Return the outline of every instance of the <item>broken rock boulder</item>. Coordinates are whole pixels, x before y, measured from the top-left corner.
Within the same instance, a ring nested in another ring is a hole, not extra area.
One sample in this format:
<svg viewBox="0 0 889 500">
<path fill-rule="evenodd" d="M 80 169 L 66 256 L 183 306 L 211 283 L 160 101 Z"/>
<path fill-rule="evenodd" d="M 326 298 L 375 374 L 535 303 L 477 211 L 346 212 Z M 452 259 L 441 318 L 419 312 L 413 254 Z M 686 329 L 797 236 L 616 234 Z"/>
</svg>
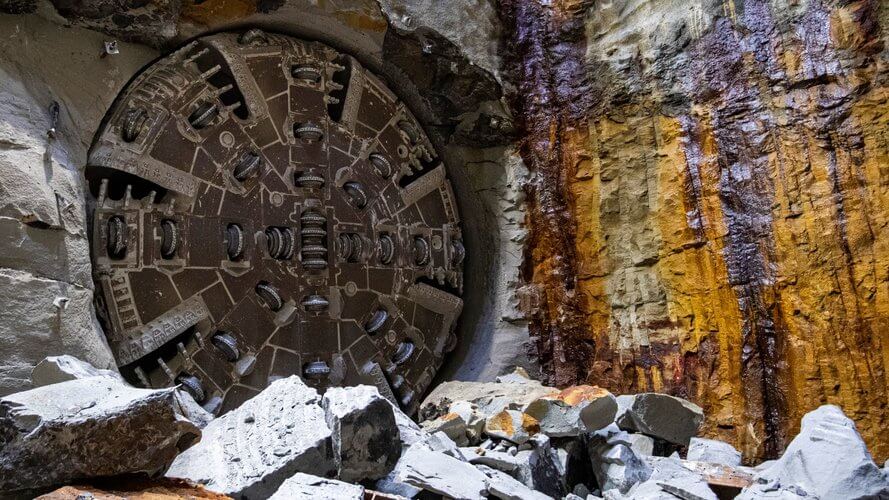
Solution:
<svg viewBox="0 0 889 500">
<path fill-rule="evenodd" d="M 487 491 L 487 476 L 471 464 L 457 459 L 443 453 L 428 450 L 419 445 L 415 445 L 408 449 L 398 464 L 395 477 L 398 482 L 403 483 L 444 496 L 457 499 L 476 499 L 485 498 Z"/>
<path fill-rule="evenodd" d="M 487 418 L 484 428 L 484 433 L 493 438 L 504 439 L 519 445 L 526 443 L 532 436 L 540 431 L 540 427 L 538 421 L 532 417 L 520 411 L 514 410 L 504 410 Z"/>
<path fill-rule="evenodd" d="M 306 386 L 296 375 L 273 382 L 261 393 L 230 412 L 213 420 L 204 428 L 202 441 L 178 457 L 167 472 L 167 476 L 188 479 L 205 485 L 210 489 L 238 498 L 266 498 L 275 493 L 284 481 L 298 472 L 329 477 L 337 473 L 332 451 L 331 435 L 317 390 Z"/>
<path fill-rule="evenodd" d="M 594 474 L 602 491 L 616 489 L 625 494 L 635 485 L 648 480 L 652 473 L 651 467 L 639 456 L 632 449 L 632 442 L 626 432 L 621 431 L 613 425 L 588 436 L 587 447 Z"/>
<path fill-rule="evenodd" d="M 421 424 L 421 428 L 428 433 L 442 432 L 460 446 L 467 446 L 469 442 L 466 423 L 462 416 L 456 413 L 448 413 L 435 419 L 425 421 Z"/>
<path fill-rule="evenodd" d="M 528 404 L 524 409 L 524 413 L 539 421 L 540 431 L 551 437 L 573 437 L 585 432 L 595 431 L 603 428 L 613 422 L 617 411 L 617 405 L 616 398 L 608 391 L 598 387 L 582 385 L 568 388 L 555 395 L 541 397 Z"/>
<path fill-rule="evenodd" d="M 362 486 L 335 480 L 322 478 L 302 473 L 297 473 L 285 481 L 268 500 L 361 500 L 365 498 L 365 492 Z"/>
<path fill-rule="evenodd" d="M 687 460 L 714 463 L 731 466 L 736 466 L 741 465 L 741 453 L 731 445 L 721 441 L 694 437 L 690 441 L 687 454 Z"/>
<path fill-rule="evenodd" d="M 395 466 L 402 452 L 399 431 L 391 403 L 381 396 L 376 387 L 364 386 L 328 389 L 322 399 L 327 425 L 331 429 L 333 450 L 339 478 L 344 481 L 356 482 L 368 479 L 378 479 L 387 475 Z"/>
<path fill-rule="evenodd" d="M 755 475 L 753 485 L 745 489 L 738 498 L 745 500 L 765 498 L 789 498 L 793 495 L 821 499 L 840 498 L 849 500 L 869 498 L 889 498 L 889 480 L 874 462 L 854 424 L 837 406 L 825 405 L 808 413 L 802 418 L 801 431 L 791 442 L 782 456 L 773 465 Z"/>
<path fill-rule="evenodd" d="M 696 435 L 703 421 L 704 417 L 702 408 L 686 400 L 664 394 L 652 393 L 643 393 L 633 396 L 631 400 L 625 396 L 617 399 L 621 408 L 618 413 L 616 422 L 621 429 L 639 432 L 665 440 L 672 443 L 685 446 L 689 444 L 690 438 Z"/>
<path fill-rule="evenodd" d="M 200 437 L 201 432 L 195 425 L 177 413 L 173 389 L 153 390 L 133 388 L 112 377 L 99 376 L 61 382 L 10 395 L 0 399 L 0 441 L 3 445 L 0 455 L 0 491 L 6 492 L 47 487 L 80 479 L 138 472 L 155 473 L 166 468 L 177 455 Z"/>
</svg>

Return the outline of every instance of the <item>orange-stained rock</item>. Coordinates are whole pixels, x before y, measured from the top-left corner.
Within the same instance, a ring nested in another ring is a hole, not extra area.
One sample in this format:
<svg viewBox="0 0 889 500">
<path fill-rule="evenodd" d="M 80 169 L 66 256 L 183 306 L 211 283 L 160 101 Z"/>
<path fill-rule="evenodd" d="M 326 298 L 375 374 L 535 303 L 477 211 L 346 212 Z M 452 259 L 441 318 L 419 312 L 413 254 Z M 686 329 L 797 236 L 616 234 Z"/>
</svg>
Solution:
<svg viewBox="0 0 889 500">
<path fill-rule="evenodd" d="M 885 132 L 889 123 L 889 34 L 877 0 L 858 0 L 843 4 L 750 0 L 678 10 L 667 1 L 653 0 L 625 10 L 618 4 L 578 0 L 557 2 L 505 0 L 501 2 L 509 52 L 507 73 L 516 89 L 511 99 L 524 133 L 520 146 L 533 180 L 527 188 L 529 233 L 524 279 L 532 337 L 549 384 L 594 383 L 617 393 L 665 392 L 694 401 L 705 409 L 704 435 L 734 443 L 748 459 L 776 456 L 797 431 L 801 415 L 825 402 L 839 405 L 855 422 L 878 462 L 889 458 L 889 336 L 889 143 Z"/>
<path fill-rule="evenodd" d="M 73 500 L 81 498 L 81 495 L 91 494 L 95 500 L 158 500 L 191 499 L 222 500 L 231 499 L 228 496 L 212 492 L 199 485 L 194 484 L 184 480 L 163 478 L 155 480 L 133 479 L 109 479 L 100 488 L 89 486 L 66 486 L 36 498 L 40 500 Z"/>
<path fill-rule="evenodd" d="M 522 444 L 528 441 L 532 436 L 540 431 L 540 427 L 539 423 L 535 418 L 520 411 L 514 410 L 504 410 L 487 418 L 484 429 L 484 433 L 493 438 L 505 439 L 517 444 Z"/>
<path fill-rule="evenodd" d="M 597 386 L 583 385 L 579 385 L 565 388 L 554 398 L 565 402 L 570 405 L 575 406 L 583 402 L 590 402 L 605 398 L 612 396 L 610 392 Z"/>
<path fill-rule="evenodd" d="M 564 437 L 575 436 L 604 428 L 613 422 L 618 408 L 616 398 L 608 391 L 595 386 L 572 386 L 556 394 L 539 398 L 523 408 L 524 413 L 532 417 L 539 422 L 539 427 L 541 432 L 551 437 Z"/>
</svg>

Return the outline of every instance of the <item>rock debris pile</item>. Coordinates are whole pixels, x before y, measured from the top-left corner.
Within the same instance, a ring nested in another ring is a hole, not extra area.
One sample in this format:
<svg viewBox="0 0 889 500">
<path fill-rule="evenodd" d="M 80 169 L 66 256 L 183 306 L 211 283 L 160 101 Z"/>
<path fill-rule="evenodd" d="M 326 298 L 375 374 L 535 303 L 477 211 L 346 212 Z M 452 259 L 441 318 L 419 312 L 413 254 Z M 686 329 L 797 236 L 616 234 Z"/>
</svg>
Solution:
<svg viewBox="0 0 889 500">
<path fill-rule="evenodd" d="M 804 416 L 800 433 L 780 459 L 753 467 L 741 466 L 741 454 L 727 443 L 696 437 L 704 416 L 701 408 L 677 397 L 652 393 L 616 397 L 598 386 L 576 386 L 561 390 L 540 384 L 519 370 L 494 382 L 445 382 L 433 390 L 419 408 L 419 425 L 371 386 L 332 388 L 322 395 L 295 376 L 274 381 L 267 389 L 238 408 L 214 419 L 178 389 L 148 390 L 129 387 L 113 372 L 97 370 L 73 357 L 49 358 L 35 369 L 34 379 L 47 385 L 0 399 L 0 488 L 15 498 L 67 484 L 107 480 L 108 476 L 138 472 L 203 486 L 183 496 L 166 486 L 156 498 L 203 498 L 216 493 L 238 499 L 495 498 L 506 500 L 567 499 L 715 500 L 719 498 L 780 499 L 889 498 L 889 473 L 874 463 L 853 423 L 836 406 L 824 406 Z M 95 489 L 67 485 L 44 498 L 124 498 Z"/>
</svg>

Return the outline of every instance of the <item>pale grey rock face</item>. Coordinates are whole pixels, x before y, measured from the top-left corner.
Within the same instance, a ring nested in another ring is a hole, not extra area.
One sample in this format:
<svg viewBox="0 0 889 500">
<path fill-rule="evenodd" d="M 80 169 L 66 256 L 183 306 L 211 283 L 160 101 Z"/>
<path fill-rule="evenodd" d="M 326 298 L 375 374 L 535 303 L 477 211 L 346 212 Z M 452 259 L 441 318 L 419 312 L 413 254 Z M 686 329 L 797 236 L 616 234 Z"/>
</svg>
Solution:
<svg viewBox="0 0 889 500">
<path fill-rule="evenodd" d="M 396 472 L 396 480 L 438 494 L 457 499 L 477 499 L 484 498 L 487 492 L 487 477 L 474 466 L 444 454 L 427 450 L 417 445 L 410 447 L 397 465 Z"/>
<path fill-rule="evenodd" d="M 116 365 L 93 313 L 93 289 L 84 204 L 85 187 L 79 170 L 86 162 L 86 151 L 101 120 L 119 90 L 138 69 L 157 55 L 150 49 L 120 42 L 121 53 L 112 60 L 98 58 L 104 36 L 96 32 L 59 25 L 47 20 L 53 16 L 0 16 L 0 32 L 16 35 L 0 39 L 0 151 L 0 305 L 0 396 L 30 388 L 29 373 L 45 356 L 71 354 L 99 368 L 111 368 Z M 53 100 L 60 104 L 55 136 L 50 138 L 47 132 L 52 127 L 49 109 Z"/>
<path fill-rule="evenodd" d="M 30 374 L 31 382 L 34 387 L 39 387 L 71 380 L 93 377 L 109 377 L 123 382 L 123 378 L 117 371 L 101 369 L 95 367 L 70 355 L 49 356 L 37 364 Z"/>
<path fill-rule="evenodd" d="M 593 471 L 602 490 L 606 491 L 616 489 L 625 494 L 636 484 L 648 480 L 652 473 L 651 468 L 631 449 L 631 442 L 627 433 L 620 431 L 615 432 L 612 426 L 589 436 L 587 446 Z"/>
<path fill-rule="evenodd" d="M 551 499 L 552 497 L 531 489 L 508 474 L 499 470 L 489 467 L 481 465 L 476 467 L 483 472 L 487 477 L 487 486 L 490 497 L 497 498 L 504 500 L 544 500 Z"/>
<path fill-rule="evenodd" d="M 302 473 L 298 473 L 285 480 L 275 493 L 268 500 L 360 500 L 364 499 L 365 492 L 362 486 L 335 480 L 322 478 Z"/>
<path fill-rule="evenodd" d="M 741 453 L 731 445 L 722 441 L 693 437 L 690 441 L 687 456 L 687 460 L 715 463 L 731 466 L 736 466 L 741 465 Z"/>
<path fill-rule="evenodd" d="M 0 491 L 6 492 L 47 487 L 81 479 L 135 472 L 155 473 L 167 467 L 177 454 L 200 437 L 200 430 L 176 412 L 173 390 L 152 390 L 131 388 L 115 378 L 99 376 L 62 382 L 10 395 L 0 399 L 0 441 L 4 442 L 0 461 Z"/>
<path fill-rule="evenodd" d="M 358 387 L 330 388 L 325 392 L 322 401 L 327 423 L 332 433 L 333 451 L 338 471 L 338 476 L 342 481 L 356 482 L 368 479 L 378 479 L 386 476 L 395 466 L 401 454 L 401 445 L 398 428 L 391 403 L 381 396 L 377 388 L 370 386 L 356 386 Z"/>
<path fill-rule="evenodd" d="M 623 413 L 618 412 L 617 423 L 622 429 L 640 432 L 680 445 L 688 445 L 690 438 L 696 435 L 704 418 L 702 408 L 686 400 L 664 394 L 652 393 L 642 393 L 634 396 L 631 403 L 625 399 L 620 403 L 628 405 Z"/>
<path fill-rule="evenodd" d="M 492 3 L 485 0 L 454 0 L 447 2 L 435 0 L 417 0 L 411 1 L 389 0 L 378 0 L 381 8 L 391 24 L 399 31 L 410 32 L 420 28 L 433 30 L 460 48 L 471 62 L 493 74 L 497 74 L 501 65 L 498 51 L 500 28 L 498 14 Z"/>
<path fill-rule="evenodd" d="M 790 443 L 782 456 L 772 465 L 755 476 L 753 485 L 745 489 L 738 498 L 746 500 L 766 498 L 768 494 L 780 495 L 789 494 L 827 499 L 831 498 L 856 499 L 889 497 L 889 481 L 874 462 L 854 424 L 837 406 L 825 405 L 806 414 L 802 419 L 800 432 Z"/>
<path fill-rule="evenodd" d="M 308 387 L 296 376 L 276 380 L 257 396 L 247 401 L 238 408 L 213 420 L 204 430 L 202 441 L 176 458 L 166 476 L 188 479 L 206 485 L 208 489 L 226 494 L 236 498 L 264 498 L 273 494 L 286 479 L 299 472 L 321 476 L 336 475 L 336 466 L 332 452 L 331 433 L 326 422 L 325 413 L 320 405 L 321 399 L 316 390 Z"/>
</svg>

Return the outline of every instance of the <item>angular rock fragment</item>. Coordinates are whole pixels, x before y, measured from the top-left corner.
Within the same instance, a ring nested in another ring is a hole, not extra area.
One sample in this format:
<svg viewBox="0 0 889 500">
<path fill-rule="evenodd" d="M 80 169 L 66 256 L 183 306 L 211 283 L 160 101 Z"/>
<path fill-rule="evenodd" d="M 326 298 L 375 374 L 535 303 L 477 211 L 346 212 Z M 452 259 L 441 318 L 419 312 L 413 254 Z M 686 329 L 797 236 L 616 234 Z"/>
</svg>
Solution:
<svg viewBox="0 0 889 500">
<path fill-rule="evenodd" d="M 475 447 L 465 447 L 460 450 L 470 463 L 477 465 L 484 465 L 513 475 L 517 469 L 523 465 L 527 465 L 529 452 L 523 453 L 520 457 L 518 453 L 514 455 L 509 453 L 483 449 Z"/>
<path fill-rule="evenodd" d="M 856 499 L 889 497 L 889 480 L 874 462 L 854 424 L 837 406 L 825 405 L 808 413 L 802 418 L 801 431 L 791 442 L 782 456 L 772 465 L 755 476 L 753 485 L 744 489 L 737 499 L 748 500 L 793 495 L 824 499 L 833 498 Z"/>
<path fill-rule="evenodd" d="M 523 411 L 538 421 L 540 426 L 540 431 L 551 437 L 573 437 L 585 432 L 598 430 L 613 422 L 617 411 L 617 405 L 615 397 L 608 391 L 597 387 L 584 385 L 567 388 L 554 396 L 545 396 L 537 399 L 527 405 Z"/>
<path fill-rule="evenodd" d="M 430 434 L 419 427 L 419 425 L 406 415 L 394 404 L 390 402 L 398 429 L 402 449 L 405 450 L 418 441 L 425 439 Z"/>
<path fill-rule="evenodd" d="M 483 498 L 487 492 L 487 476 L 470 464 L 441 453 L 426 450 L 416 445 L 409 448 L 398 464 L 396 480 L 435 493 L 457 499 L 474 499 Z"/>
<path fill-rule="evenodd" d="M 530 488 L 556 498 L 560 498 L 564 493 L 563 471 L 557 450 L 552 446 L 549 438 L 542 434 L 537 434 L 529 442 L 533 449 L 516 452 L 516 457 L 519 461 L 519 466 L 514 472 L 514 477 Z"/>
<path fill-rule="evenodd" d="M 465 435 L 470 444 L 478 444 L 483 438 L 483 433 L 485 422 L 484 416 L 479 413 L 475 404 L 465 401 L 458 401 L 450 405 L 449 412 L 450 413 L 459 415 L 465 423 L 466 428 Z"/>
<path fill-rule="evenodd" d="M 630 433 L 627 439 L 629 442 L 631 447 L 637 456 L 644 457 L 653 455 L 655 444 L 654 439 L 646 435 L 642 434 Z"/>
<path fill-rule="evenodd" d="M 321 476 L 335 475 L 337 469 L 332 455 L 331 432 L 326 423 L 325 413 L 320 404 L 321 399 L 315 389 L 307 387 L 297 376 L 276 380 L 261 393 L 230 412 L 214 420 L 205 428 L 202 441 L 178 457 L 167 472 L 167 476 L 189 479 L 205 485 L 210 489 L 238 498 L 265 498 L 273 494 L 286 479 L 299 472 Z"/>
<path fill-rule="evenodd" d="M 123 381 L 121 375 L 115 371 L 96 368 L 88 363 L 70 355 L 49 356 L 36 365 L 31 373 L 31 382 L 34 387 L 39 387 L 71 380 L 101 376 Z"/>
<path fill-rule="evenodd" d="M 154 473 L 165 468 L 180 452 L 200 437 L 200 430 L 176 412 L 173 389 L 153 390 L 131 388 L 113 377 L 99 376 L 57 383 L 0 398 L 0 435 L 3 445 L 0 455 L 0 491 L 6 492 L 46 487 L 80 479 L 136 472 Z"/>
<path fill-rule="evenodd" d="M 369 386 L 344 387 L 329 388 L 322 398 L 322 405 L 325 411 L 327 425 L 332 433 L 333 451 L 338 471 L 338 476 L 342 481 L 356 482 L 368 479 L 378 479 L 386 476 L 395 466 L 401 454 L 401 443 L 399 437 L 399 431 L 391 403 L 380 395 L 376 387 Z"/>
<path fill-rule="evenodd" d="M 175 394 L 177 409 L 179 413 L 195 424 L 198 428 L 203 429 L 215 418 L 213 414 L 207 411 L 200 405 L 199 405 L 189 393 L 183 390 L 176 389 Z"/>
<path fill-rule="evenodd" d="M 360 500 L 364 498 L 365 492 L 362 486 L 335 480 L 322 478 L 302 473 L 297 473 L 284 481 L 275 493 L 268 500 Z"/>
<path fill-rule="evenodd" d="M 514 410 L 504 410 L 487 418 L 485 424 L 484 433 L 490 437 L 504 439 L 516 444 L 522 444 L 528 441 L 532 436 L 540 431 L 540 426 L 536 419 L 520 411 Z"/>
<path fill-rule="evenodd" d="M 593 470 L 602 491 L 617 489 L 622 493 L 626 493 L 636 484 L 646 481 L 651 476 L 652 470 L 631 448 L 631 442 L 628 434 L 617 429 L 613 425 L 590 436 L 587 445 L 588 450 Z"/>
<path fill-rule="evenodd" d="M 643 393 L 633 396 L 631 403 L 627 398 L 619 402 L 619 406 L 627 405 L 625 411 L 618 413 L 616 422 L 621 429 L 641 432 L 680 445 L 688 445 L 690 438 L 695 436 L 704 418 L 703 411 L 700 407 L 686 400 L 664 394 L 652 393 Z"/>
<path fill-rule="evenodd" d="M 690 441 L 687 456 L 687 460 L 715 463 L 731 466 L 736 466 L 741 465 L 741 453 L 729 444 L 721 441 L 694 437 Z"/>
<path fill-rule="evenodd" d="M 528 487 L 508 474 L 499 470 L 482 465 L 477 466 L 487 477 L 487 486 L 490 496 L 504 500 L 547 500 L 553 498 L 549 496 L 534 490 Z"/>
<path fill-rule="evenodd" d="M 448 413 L 433 420 L 429 420 L 422 423 L 421 427 L 424 431 L 429 433 L 442 432 L 460 446 L 465 446 L 469 444 L 466 423 L 460 415 L 456 413 Z"/>
</svg>

